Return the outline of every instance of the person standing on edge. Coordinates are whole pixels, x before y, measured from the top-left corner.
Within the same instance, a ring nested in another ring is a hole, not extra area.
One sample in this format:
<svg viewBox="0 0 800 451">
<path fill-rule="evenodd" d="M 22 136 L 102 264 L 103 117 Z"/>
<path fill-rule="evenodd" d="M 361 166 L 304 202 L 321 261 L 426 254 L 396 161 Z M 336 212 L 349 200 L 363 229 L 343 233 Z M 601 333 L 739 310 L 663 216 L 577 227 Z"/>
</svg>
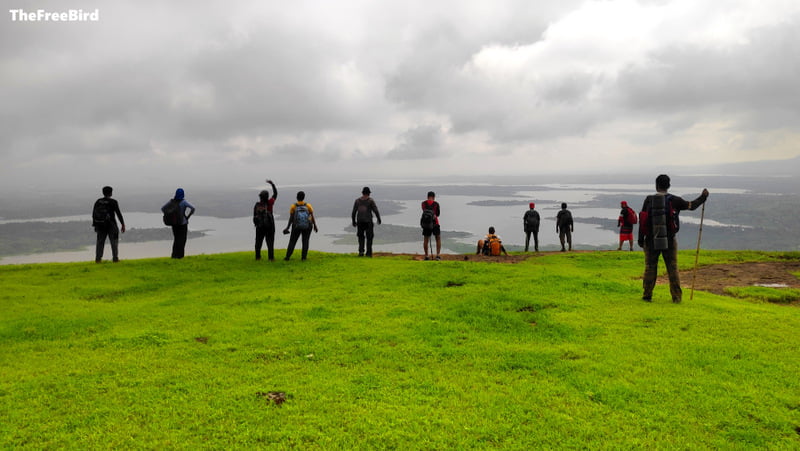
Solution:
<svg viewBox="0 0 800 451">
<path fill-rule="evenodd" d="M 695 210 L 705 202 L 709 195 L 708 189 L 704 189 L 699 197 L 689 203 L 680 197 L 669 194 L 670 180 L 668 175 L 662 174 L 657 177 L 655 182 L 657 194 L 648 196 L 645 200 L 640 214 L 638 244 L 644 249 L 645 259 L 645 270 L 643 278 L 643 300 L 651 303 L 653 290 L 655 286 L 657 277 L 659 255 L 662 256 L 668 272 L 671 296 L 674 303 L 680 303 L 682 299 L 682 291 L 680 284 L 677 261 L 678 245 L 676 235 L 679 229 L 679 212 L 683 210 Z"/>
<path fill-rule="evenodd" d="M 175 193 L 175 197 L 163 205 L 161 209 L 165 216 L 165 223 L 170 222 L 172 229 L 174 239 L 173 244 L 171 258 L 176 259 L 180 259 L 184 257 L 185 247 L 188 235 L 188 220 L 195 212 L 195 207 L 185 200 L 185 194 L 183 188 L 178 188 Z M 177 217 L 167 220 L 168 216 L 172 217 L 174 213 Z M 190 210 L 188 216 L 186 212 L 187 208 Z"/>
<path fill-rule="evenodd" d="M 92 225 L 97 234 L 96 247 L 96 263 L 100 263 L 102 260 L 106 238 L 108 237 L 112 252 L 113 262 L 119 262 L 118 249 L 118 243 L 120 230 L 115 219 L 118 218 L 121 225 L 121 232 L 124 233 L 126 229 L 123 217 L 117 201 L 111 198 L 113 190 L 111 186 L 104 186 L 102 192 L 104 197 L 97 199 L 94 205 L 92 215 L 93 221 Z"/>
<path fill-rule="evenodd" d="M 381 225 L 381 218 L 375 202 L 370 196 L 371 192 L 369 187 L 362 188 L 362 196 L 356 199 L 351 213 L 352 225 L 357 228 L 358 246 L 358 253 L 359 257 L 365 256 L 372 257 L 372 247 L 374 235 L 374 226 L 372 216 L 373 211 L 377 219 L 377 223 Z M 365 252 L 365 238 L 366 240 L 366 255 Z"/>
<path fill-rule="evenodd" d="M 565 239 L 568 246 L 568 250 L 572 252 L 572 239 L 571 235 L 574 229 L 573 219 L 571 213 L 567 208 L 567 204 L 562 202 L 561 209 L 557 214 L 556 223 L 556 231 L 559 235 L 561 246 L 561 252 L 565 252 Z"/>
<path fill-rule="evenodd" d="M 535 251 L 539 252 L 538 243 L 539 245 L 538 234 L 540 223 L 540 215 L 535 209 L 535 203 L 531 202 L 529 205 L 529 210 L 524 213 L 523 220 L 524 231 L 526 236 L 525 243 L 525 252 L 529 252 L 529 245 L 531 234 L 533 234 L 534 239 Z"/>
<path fill-rule="evenodd" d="M 441 260 L 440 254 L 441 250 L 441 231 L 439 221 L 440 211 L 440 207 L 439 203 L 435 201 L 435 192 L 429 191 L 427 195 L 427 200 L 422 202 L 421 206 L 423 211 L 420 223 L 422 228 L 424 253 L 425 255 L 424 260 L 430 260 L 428 248 L 431 235 L 435 236 L 436 244 L 436 260 Z"/>
<path fill-rule="evenodd" d="M 299 191 L 296 196 L 297 202 L 290 207 L 290 216 L 286 227 L 283 231 L 284 234 L 290 234 L 289 228 L 291 227 L 291 233 L 287 250 L 284 260 L 289 261 L 296 245 L 298 239 L 302 234 L 302 255 L 301 260 L 306 261 L 309 245 L 310 237 L 312 226 L 315 233 L 318 232 L 312 206 L 304 201 L 305 195 L 304 191 Z"/>
<path fill-rule="evenodd" d="M 637 222 L 636 213 L 628 205 L 626 201 L 622 201 L 620 214 L 618 220 L 618 227 L 620 227 L 619 238 L 619 243 L 618 250 L 621 250 L 624 242 L 629 241 L 630 251 L 633 251 L 633 245 L 634 241 L 633 236 L 633 227 Z"/>
<path fill-rule="evenodd" d="M 267 190 L 262 190 L 259 194 L 260 201 L 255 204 L 253 211 L 253 222 L 256 228 L 255 251 L 255 260 L 261 260 L 261 251 L 263 242 L 266 241 L 269 261 L 274 261 L 274 249 L 275 227 L 273 208 L 277 195 L 277 189 L 275 185 L 270 179 L 266 181 L 271 185 L 273 193 L 271 198 Z"/>
</svg>

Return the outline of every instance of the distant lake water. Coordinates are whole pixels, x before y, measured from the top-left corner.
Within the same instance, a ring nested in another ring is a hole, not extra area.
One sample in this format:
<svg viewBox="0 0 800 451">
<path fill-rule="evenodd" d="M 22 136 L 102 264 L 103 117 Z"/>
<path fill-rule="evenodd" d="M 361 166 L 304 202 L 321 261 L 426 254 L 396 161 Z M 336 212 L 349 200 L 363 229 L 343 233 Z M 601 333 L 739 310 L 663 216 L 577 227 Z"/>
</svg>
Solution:
<svg viewBox="0 0 800 451">
<path fill-rule="evenodd" d="M 489 226 L 494 226 L 506 245 L 524 246 L 522 219 L 529 202 L 534 201 L 542 219 L 539 235 L 540 247 L 560 244 L 555 229 L 555 218 L 562 202 L 567 202 L 575 222 L 573 245 L 617 248 L 618 234 L 595 223 L 581 222 L 582 218 L 606 219 L 615 227 L 619 208 L 601 208 L 586 206 L 599 195 L 619 195 L 620 200 L 627 200 L 634 209 L 638 209 L 643 198 L 652 192 L 652 186 L 615 184 L 556 185 L 548 184 L 513 189 L 502 195 L 493 194 L 485 196 L 444 194 L 436 196 L 442 210 L 440 221 L 444 235 L 449 231 L 465 232 L 470 235 L 457 241 L 471 245 L 485 235 Z M 188 240 L 185 254 L 192 255 L 244 251 L 253 251 L 255 235 L 251 217 L 225 218 L 197 215 L 190 219 L 189 230 L 204 231 L 206 236 Z M 356 246 L 333 244 L 342 234 L 355 233 L 348 217 L 331 217 L 319 216 L 318 221 L 320 232 L 312 235 L 311 250 L 339 253 L 352 253 L 357 251 Z M 383 216 L 383 223 L 418 228 L 422 198 L 415 200 L 393 198 L 391 189 L 384 187 L 375 199 L 380 209 L 381 201 L 395 201 L 402 205 L 400 213 Z M 89 261 L 94 259 L 94 243 L 87 243 L 84 250 L 3 257 L 0 264 Z M 171 241 L 127 243 L 122 233 L 120 243 L 120 259 L 133 259 L 170 256 Z M 161 215 L 156 213 L 124 212 L 127 228 L 162 228 Z M 375 252 L 422 253 L 422 234 L 417 241 L 373 246 Z M 277 218 L 276 248 L 285 250 L 289 237 L 280 233 L 286 222 L 286 217 Z M 88 221 L 87 215 L 37 219 L 45 222 L 80 221 Z M 702 188 L 686 187 L 677 192 L 699 194 Z M 694 214 L 681 215 L 683 221 L 692 223 Z M 714 192 L 741 193 L 745 190 L 728 189 Z M 202 211 L 201 199 L 193 199 L 198 211 Z M 375 225 L 376 237 L 381 235 L 381 226 Z M 426 186 L 422 194 L 437 187 Z M 454 253 L 449 249 L 443 249 L 444 253 Z M 107 244 L 106 255 L 111 255 Z"/>
</svg>

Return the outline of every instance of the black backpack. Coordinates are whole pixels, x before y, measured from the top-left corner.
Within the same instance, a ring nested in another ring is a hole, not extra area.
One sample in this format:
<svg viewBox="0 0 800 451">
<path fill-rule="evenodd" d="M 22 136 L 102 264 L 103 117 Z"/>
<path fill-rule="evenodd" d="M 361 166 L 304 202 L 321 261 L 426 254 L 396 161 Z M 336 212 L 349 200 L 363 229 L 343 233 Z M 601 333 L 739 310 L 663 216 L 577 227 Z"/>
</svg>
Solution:
<svg viewBox="0 0 800 451">
<path fill-rule="evenodd" d="M 526 230 L 537 230 L 540 225 L 540 217 L 537 211 L 531 209 L 525 213 L 524 224 Z"/>
<path fill-rule="evenodd" d="M 427 231 L 433 229 L 436 223 L 436 218 L 434 209 L 436 204 L 433 204 L 428 206 L 423 210 L 420 221 L 420 224 L 423 229 Z"/>
<path fill-rule="evenodd" d="M 653 240 L 653 248 L 656 250 L 663 250 L 668 248 L 670 239 L 680 230 L 679 212 L 674 209 L 671 201 L 673 196 L 669 194 L 665 195 L 652 195 L 648 197 L 648 210 L 644 212 L 643 219 L 640 223 L 640 227 L 644 227 L 644 234 L 651 236 Z"/>
<path fill-rule="evenodd" d="M 559 226 L 562 227 L 568 227 L 572 222 L 572 216 L 570 211 L 568 210 L 561 210 L 558 215 L 559 221 Z"/>
<path fill-rule="evenodd" d="M 110 199 L 102 198 L 97 200 L 94 206 L 92 214 L 93 222 L 93 227 L 98 227 L 107 226 L 111 224 L 113 218 L 112 215 L 113 213 Z"/>
<path fill-rule="evenodd" d="M 163 213 L 163 220 L 164 224 L 168 226 L 172 226 L 181 225 L 182 222 L 180 218 L 181 214 L 180 201 L 173 199 L 164 207 Z"/>
<path fill-rule="evenodd" d="M 369 198 L 365 200 L 360 198 L 357 201 L 357 206 L 356 221 L 360 223 L 372 222 L 372 217 L 371 210 L 372 200 L 373 199 Z"/>
<path fill-rule="evenodd" d="M 266 204 L 260 202 L 255 205 L 254 223 L 258 227 L 265 227 L 270 224 L 269 217 L 270 213 L 267 208 Z"/>
</svg>

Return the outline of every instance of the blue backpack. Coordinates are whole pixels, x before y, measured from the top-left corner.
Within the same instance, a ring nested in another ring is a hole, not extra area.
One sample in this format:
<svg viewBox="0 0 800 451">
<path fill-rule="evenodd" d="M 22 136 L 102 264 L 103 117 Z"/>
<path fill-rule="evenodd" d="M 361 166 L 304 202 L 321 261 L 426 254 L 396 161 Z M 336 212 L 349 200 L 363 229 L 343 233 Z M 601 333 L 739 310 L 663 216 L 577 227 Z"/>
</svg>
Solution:
<svg viewBox="0 0 800 451">
<path fill-rule="evenodd" d="M 296 203 L 295 206 L 294 219 L 293 226 L 299 230 L 309 230 L 311 227 L 310 213 L 306 204 L 300 205 Z"/>
</svg>

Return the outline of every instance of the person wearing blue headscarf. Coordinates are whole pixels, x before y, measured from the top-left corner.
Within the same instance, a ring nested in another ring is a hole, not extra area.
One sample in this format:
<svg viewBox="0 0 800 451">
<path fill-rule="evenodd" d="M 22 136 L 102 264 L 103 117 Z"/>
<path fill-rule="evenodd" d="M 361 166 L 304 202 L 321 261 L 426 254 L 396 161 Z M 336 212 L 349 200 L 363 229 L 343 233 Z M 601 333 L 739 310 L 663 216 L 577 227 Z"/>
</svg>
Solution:
<svg viewBox="0 0 800 451">
<path fill-rule="evenodd" d="M 161 208 L 162 212 L 166 214 L 168 207 L 173 203 L 177 203 L 179 208 L 179 216 L 177 224 L 172 224 L 172 229 L 174 238 L 171 257 L 177 259 L 183 258 L 188 234 L 188 220 L 195 212 L 195 207 L 185 200 L 185 194 L 183 188 L 177 188 L 174 198 L 169 201 Z M 189 211 L 187 215 L 187 208 Z"/>
</svg>

